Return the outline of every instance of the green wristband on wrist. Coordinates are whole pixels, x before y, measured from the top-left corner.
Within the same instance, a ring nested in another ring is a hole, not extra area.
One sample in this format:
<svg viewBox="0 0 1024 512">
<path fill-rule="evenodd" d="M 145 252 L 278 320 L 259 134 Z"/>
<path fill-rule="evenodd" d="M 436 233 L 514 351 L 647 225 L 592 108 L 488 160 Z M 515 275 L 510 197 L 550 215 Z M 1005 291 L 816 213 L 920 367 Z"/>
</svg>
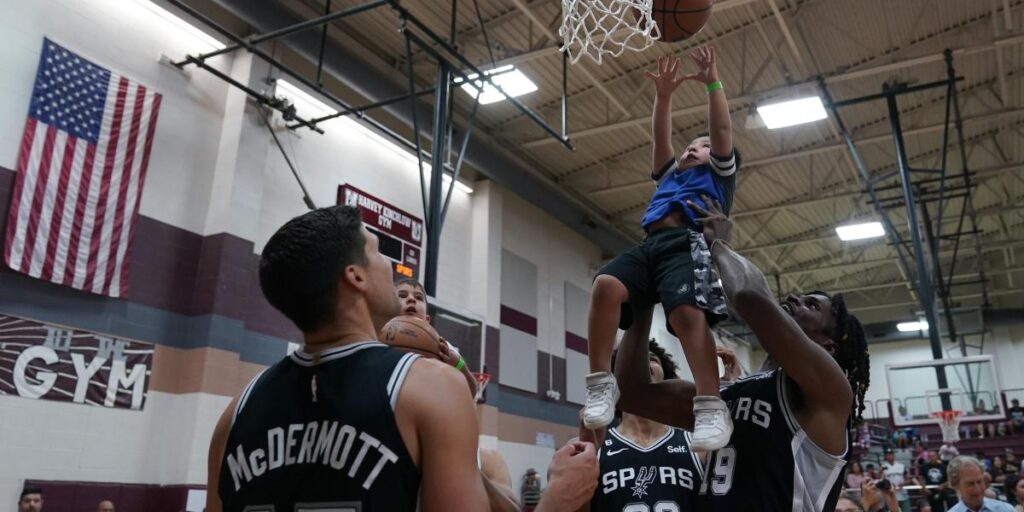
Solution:
<svg viewBox="0 0 1024 512">
<path fill-rule="evenodd" d="M 721 81 L 716 81 L 705 85 L 707 86 L 706 87 L 706 92 L 709 93 L 714 92 L 712 91 L 723 89 L 723 85 Z"/>
<path fill-rule="evenodd" d="M 460 358 L 455 368 L 460 371 L 466 366 L 464 358 L 460 357 Z"/>
</svg>

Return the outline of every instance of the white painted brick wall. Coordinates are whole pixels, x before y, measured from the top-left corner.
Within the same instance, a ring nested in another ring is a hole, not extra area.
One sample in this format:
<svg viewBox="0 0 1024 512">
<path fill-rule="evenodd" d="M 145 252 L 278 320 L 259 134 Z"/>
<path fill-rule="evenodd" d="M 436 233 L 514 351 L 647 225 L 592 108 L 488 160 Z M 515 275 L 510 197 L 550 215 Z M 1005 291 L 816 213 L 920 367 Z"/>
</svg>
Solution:
<svg viewBox="0 0 1024 512">
<path fill-rule="evenodd" d="M 199 393 L 177 395 L 150 391 L 144 411 L 118 410 L 0 395 L 0 408 L 3 412 L 0 427 L 0 461 L 0 503 L 15 503 L 25 479 L 36 479 L 161 484 L 205 484 L 208 443 L 217 419 L 229 402 L 229 397 Z"/>
</svg>

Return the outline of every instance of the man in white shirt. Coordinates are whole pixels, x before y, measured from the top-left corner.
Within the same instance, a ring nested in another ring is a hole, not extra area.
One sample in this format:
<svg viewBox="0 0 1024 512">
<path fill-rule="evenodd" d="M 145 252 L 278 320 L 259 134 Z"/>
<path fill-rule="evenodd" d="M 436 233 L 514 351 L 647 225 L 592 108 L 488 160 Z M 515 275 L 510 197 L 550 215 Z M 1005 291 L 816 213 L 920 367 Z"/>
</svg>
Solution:
<svg viewBox="0 0 1024 512">
<path fill-rule="evenodd" d="M 985 473 L 980 461 L 975 458 L 967 456 L 958 456 L 951 461 L 948 467 L 949 481 L 958 494 L 960 501 L 948 511 L 951 512 L 1013 512 L 1014 508 L 1006 503 L 991 499 L 985 497 L 986 486 L 984 480 Z"/>
<path fill-rule="evenodd" d="M 884 476 L 891 484 L 902 512 L 911 512 L 911 505 L 908 493 L 902 488 L 906 472 L 904 464 L 895 461 L 895 455 L 891 450 L 887 450 L 885 454 L 885 459 L 881 464 Z"/>
</svg>

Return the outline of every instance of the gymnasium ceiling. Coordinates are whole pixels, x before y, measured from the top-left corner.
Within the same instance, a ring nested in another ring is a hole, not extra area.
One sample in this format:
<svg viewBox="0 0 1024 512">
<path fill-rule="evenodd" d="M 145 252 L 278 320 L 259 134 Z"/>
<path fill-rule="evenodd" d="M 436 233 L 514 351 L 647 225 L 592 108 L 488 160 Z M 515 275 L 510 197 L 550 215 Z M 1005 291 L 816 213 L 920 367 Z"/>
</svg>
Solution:
<svg viewBox="0 0 1024 512">
<path fill-rule="evenodd" d="M 919 308 L 891 245 L 881 238 L 862 242 L 841 242 L 833 231 L 838 223 L 878 218 L 831 119 L 785 129 L 745 128 L 752 105 L 814 93 L 816 76 L 824 76 L 836 101 L 880 92 L 887 80 L 920 84 L 946 78 L 942 50 L 954 48 L 962 115 L 978 232 L 960 238 L 952 289 L 954 303 L 975 307 L 983 302 L 978 270 L 983 268 L 989 304 L 999 309 L 1024 305 L 1024 74 L 1024 0 L 717 0 L 710 23 L 692 41 L 656 45 L 641 53 L 629 52 L 598 65 L 585 59 L 568 69 L 570 136 L 577 149 L 570 152 L 505 101 L 479 107 L 475 128 L 511 151 L 636 241 L 643 236 L 638 223 L 653 187 L 648 178 L 651 147 L 649 120 L 653 90 L 641 72 L 654 68 L 659 55 L 684 56 L 698 43 L 717 47 L 720 74 L 730 98 L 735 144 L 744 154 L 732 213 L 736 221 L 734 246 L 754 261 L 783 292 L 819 289 L 845 292 L 849 303 L 865 321 L 908 320 Z M 485 37 L 472 0 L 458 0 L 455 19 L 458 45 L 471 61 L 485 69 L 511 62 L 536 83 L 540 90 L 518 98 L 558 129 L 560 125 L 562 62 L 557 35 L 561 5 L 558 0 L 478 0 Z M 395 12 L 385 7 L 334 23 L 330 36 L 401 79 L 405 69 L 404 49 Z M 900 96 L 899 105 L 911 167 L 936 169 L 940 164 L 945 106 L 944 88 Z M 882 176 L 894 168 L 894 149 L 884 100 L 844 108 L 841 112 L 873 176 Z M 682 85 L 673 98 L 676 150 L 706 124 L 705 93 L 693 83 Z M 449 34 L 453 1 L 449 0 L 403 1 L 403 5 L 438 34 Z M 940 254 L 942 271 L 948 278 L 963 197 L 946 201 Z M 323 13 L 325 0 L 262 0 L 277 2 L 306 20 Z M 434 61 L 415 51 L 413 60 L 419 87 L 433 87 Z M 905 240 L 909 240 L 902 200 L 887 201 L 889 215 Z M 464 121 L 473 103 L 469 95 L 456 91 L 456 118 Z M 877 182 L 883 198 L 900 198 L 895 177 Z M 948 174 L 960 174 L 960 157 L 952 138 Z M 332 11 L 362 4 L 364 0 L 332 0 Z M 934 221 L 937 203 L 927 205 Z M 973 232 L 969 216 L 962 231 Z M 915 181 L 935 176 L 918 174 Z"/>
</svg>

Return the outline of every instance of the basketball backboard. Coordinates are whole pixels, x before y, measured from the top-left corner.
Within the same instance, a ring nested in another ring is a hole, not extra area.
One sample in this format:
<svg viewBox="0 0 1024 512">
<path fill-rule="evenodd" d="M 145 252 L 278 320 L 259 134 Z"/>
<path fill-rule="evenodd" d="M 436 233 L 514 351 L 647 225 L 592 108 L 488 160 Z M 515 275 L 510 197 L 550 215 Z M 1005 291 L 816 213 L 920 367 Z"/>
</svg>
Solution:
<svg viewBox="0 0 1024 512">
<path fill-rule="evenodd" d="M 930 415 L 945 410 L 962 411 L 961 419 L 965 421 L 998 420 L 1005 418 L 992 355 L 983 355 L 949 359 L 923 361 L 915 363 L 886 365 L 887 381 L 892 404 L 893 422 L 898 426 L 933 424 L 937 421 Z"/>
</svg>

